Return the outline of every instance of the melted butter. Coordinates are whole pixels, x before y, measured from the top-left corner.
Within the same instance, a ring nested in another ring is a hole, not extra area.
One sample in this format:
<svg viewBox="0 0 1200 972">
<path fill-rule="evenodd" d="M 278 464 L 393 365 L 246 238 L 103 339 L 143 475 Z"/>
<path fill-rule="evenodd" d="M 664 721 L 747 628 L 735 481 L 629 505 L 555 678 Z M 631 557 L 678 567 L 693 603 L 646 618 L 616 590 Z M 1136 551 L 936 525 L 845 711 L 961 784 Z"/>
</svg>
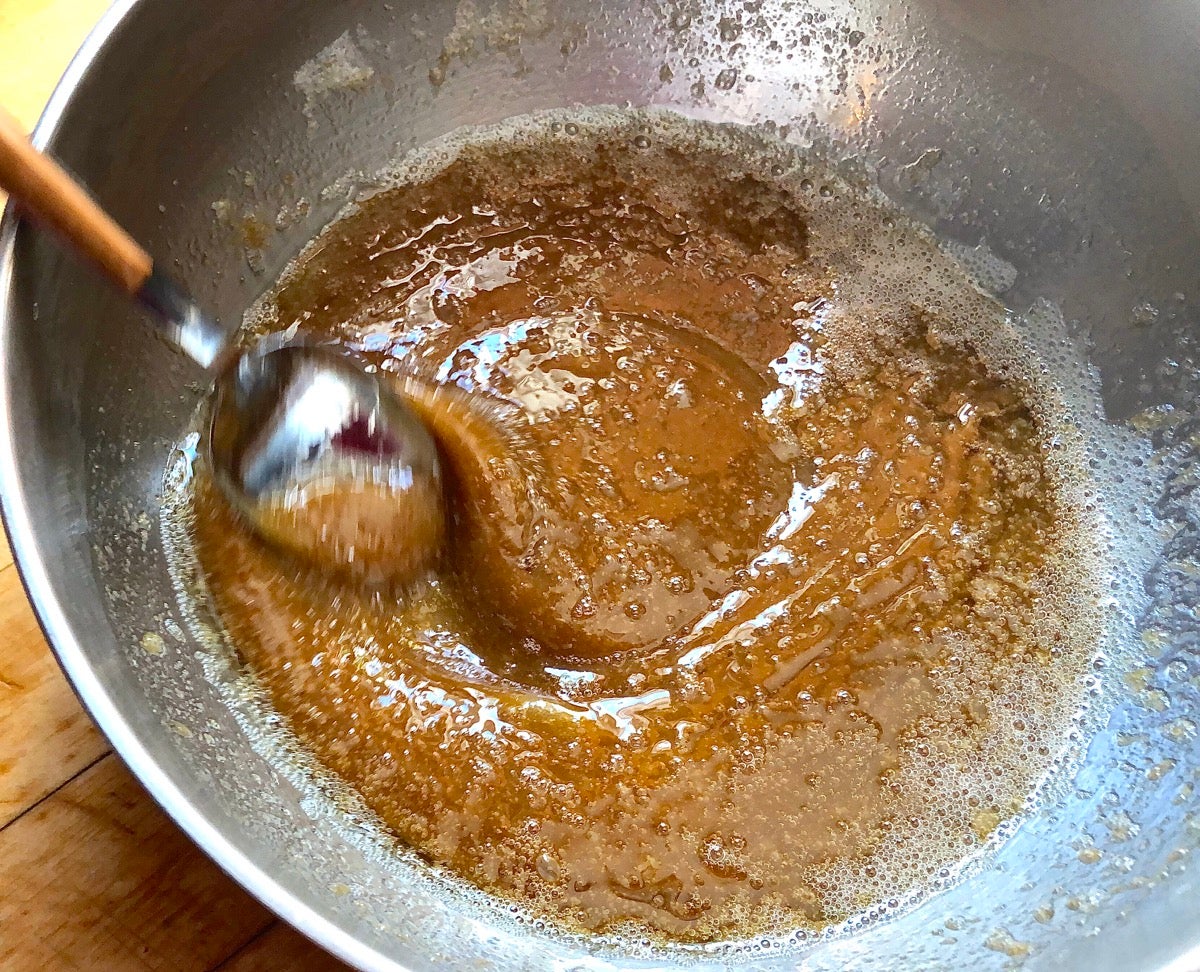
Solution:
<svg viewBox="0 0 1200 972">
<path fill-rule="evenodd" d="M 716 150 L 702 126 L 680 123 L 649 143 L 635 123 L 619 116 L 587 137 L 494 139 L 464 146 L 436 173 L 369 198 L 323 233 L 278 287 L 266 325 L 342 339 L 391 373 L 439 381 L 515 422 L 538 464 L 533 480 L 504 462 L 460 463 L 447 563 L 423 591 L 400 603 L 371 597 L 299 573 L 249 536 L 200 475 L 194 489 L 196 551 L 221 625 L 304 744 L 356 790 L 401 839 L 481 887 L 574 927 L 702 941 L 825 925 L 929 883 L 1019 809 L 1059 748 L 1095 634 L 1094 563 L 1053 453 L 1050 408 L 1041 389 L 1005 373 L 980 351 L 1003 325 L 999 314 L 931 244 L 837 182 L 762 175 L 767 164 Z M 537 515 L 515 515 L 531 489 Z"/>
</svg>

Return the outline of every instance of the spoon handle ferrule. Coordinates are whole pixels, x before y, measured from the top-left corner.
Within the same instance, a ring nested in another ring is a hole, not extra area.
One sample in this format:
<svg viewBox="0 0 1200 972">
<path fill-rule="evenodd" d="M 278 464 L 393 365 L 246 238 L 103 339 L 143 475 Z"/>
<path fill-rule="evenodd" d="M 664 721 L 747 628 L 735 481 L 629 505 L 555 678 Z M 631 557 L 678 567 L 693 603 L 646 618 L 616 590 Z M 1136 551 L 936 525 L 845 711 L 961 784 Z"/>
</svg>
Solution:
<svg viewBox="0 0 1200 972">
<path fill-rule="evenodd" d="M 158 318 L 161 336 L 206 369 L 213 369 L 230 347 L 229 336 L 223 327 L 202 311 L 180 285 L 155 266 L 136 294 L 137 299 Z"/>
</svg>

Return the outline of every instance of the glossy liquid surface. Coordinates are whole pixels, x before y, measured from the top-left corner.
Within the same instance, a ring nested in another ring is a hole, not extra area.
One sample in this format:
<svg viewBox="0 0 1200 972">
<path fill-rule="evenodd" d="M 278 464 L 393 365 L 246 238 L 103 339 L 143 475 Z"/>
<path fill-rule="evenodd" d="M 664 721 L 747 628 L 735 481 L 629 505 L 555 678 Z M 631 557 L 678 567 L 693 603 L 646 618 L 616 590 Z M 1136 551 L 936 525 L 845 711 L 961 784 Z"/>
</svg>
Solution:
<svg viewBox="0 0 1200 972">
<path fill-rule="evenodd" d="M 194 494 L 194 544 L 219 624 L 301 741 L 360 794 L 397 836 L 472 883 L 571 927 L 698 942 L 826 925 L 929 885 L 1020 809 L 1063 745 L 1097 633 L 1097 536 L 1070 460 L 1058 446 L 1054 395 L 1019 374 L 1033 366 L 1007 332 L 1002 313 L 922 233 L 791 149 L 693 123 L 616 114 L 571 122 L 536 120 L 459 145 L 334 223 L 286 275 L 258 327 L 299 326 L 354 346 L 384 370 L 449 383 L 512 423 L 537 460 L 534 520 L 502 501 L 530 487 L 496 465 L 454 493 L 449 558 L 430 583 L 407 601 L 365 596 L 302 573 L 249 536 L 200 476 Z M 496 515 L 501 541 L 481 549 L 471 517 Z"/>
</svg>

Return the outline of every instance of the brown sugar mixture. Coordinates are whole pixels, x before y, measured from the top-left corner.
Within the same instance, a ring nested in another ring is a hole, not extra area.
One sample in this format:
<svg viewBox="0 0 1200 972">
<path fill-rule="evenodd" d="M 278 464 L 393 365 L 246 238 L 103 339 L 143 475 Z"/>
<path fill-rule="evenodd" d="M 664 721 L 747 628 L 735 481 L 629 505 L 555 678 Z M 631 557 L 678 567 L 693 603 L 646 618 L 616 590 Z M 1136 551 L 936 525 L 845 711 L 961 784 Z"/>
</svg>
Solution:
<svg viewBox="0 0 1200 972">
<path fill-rule="evenodd" d="M 396 836 L 469 882 L 566 927 L 694 942 L 825 926 L 932 885 L 1022 808 L 1063 747 L 1097 637 L 1097 538 L 1068 449 L 1060 444 L 1054 395 L 1022 375 L 1035 372 L 995 304 L 923 233 L 820 165 L 773 141 L 663 115 L 594 112 L 532 119 L 444 145 L 335 222 L 301 255 L 252 325 L 265 331 L 296 325 L 359 350 L 383 371 L 448 384 L 507 424 L 535 457 L 536 516 L 458 484 L 444 563 L 423 587 L 402 597 L 364 593 L 301 571 L 252 537 L 198 475 L 190 528 L 214 617 L 300 741 L 359 794 Z M 496 515 L 503 541 L 481 549 L 471 515 Z"/>
</svg>

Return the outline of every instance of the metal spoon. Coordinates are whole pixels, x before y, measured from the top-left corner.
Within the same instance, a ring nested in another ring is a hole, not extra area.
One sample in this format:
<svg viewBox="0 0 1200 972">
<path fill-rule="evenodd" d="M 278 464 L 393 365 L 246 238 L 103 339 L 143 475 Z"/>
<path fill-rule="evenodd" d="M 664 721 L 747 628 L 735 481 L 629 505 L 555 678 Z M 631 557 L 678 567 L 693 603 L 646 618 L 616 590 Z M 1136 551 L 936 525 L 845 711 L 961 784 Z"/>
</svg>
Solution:
<svg viewBox="0 0 1200 972">
<path fill-rule="evenodd" d="M 246 350 L 237 347 L 231 334 L 211 319 L 63 169 L 32 146 L 16 119 L 0 108 L 0 186 L 26 212 L 54 229 L 125 292 L 151 311 L 164 338 L 206 370 L 210 377 L 208 459 L 213 477 L 227 499 L 263 537 L 316 566 L 372 583 L 412 580 L 436 559 L 446 531 L 438 450 L 427 428 L 392 390 L 345 350 L 306 343 L 290 334 L 273 336 Z"/>
</svg>

